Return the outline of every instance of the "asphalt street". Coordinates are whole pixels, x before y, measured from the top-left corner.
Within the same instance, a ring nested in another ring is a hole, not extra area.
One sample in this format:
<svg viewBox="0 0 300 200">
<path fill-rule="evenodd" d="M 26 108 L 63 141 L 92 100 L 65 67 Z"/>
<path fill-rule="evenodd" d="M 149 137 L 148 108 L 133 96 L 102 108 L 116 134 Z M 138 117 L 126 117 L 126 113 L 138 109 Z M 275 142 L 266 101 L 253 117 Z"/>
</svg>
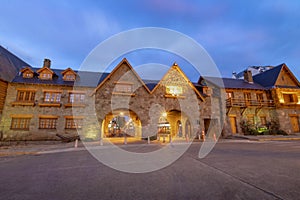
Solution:
<svg viewBox="0 0 300 200">
<path fill-rule="evenodd" d="M 1 180 L 0 191 L 0 199 L 6 200 L 15 199 L 25 200 L 30 199 L 69 200 L 86 199 L 90 200 L 97 199 L 214 199 L 300 199 L 300 141 L 268 141 L 264 142 L 246 141 L 230 141 L 228 142 L 219 142 L 208 156 L 202 159 L 198 159 L 198 153 L 201 143 L 194 143 L 185 154 L 172 164 L 160 170 L 148 173 L 134 174 L 117 171 L 104 165 L 97 160 L 86 150 L 62 152 L 56 152 L 43 154 L 0 157 L 0 176 Z M 159 144 L 154 145 L 135 145 L 121 148 L 139 152 L 147 152 L 150 148 L 154 149 L 159 148 Z"/>
</svg>

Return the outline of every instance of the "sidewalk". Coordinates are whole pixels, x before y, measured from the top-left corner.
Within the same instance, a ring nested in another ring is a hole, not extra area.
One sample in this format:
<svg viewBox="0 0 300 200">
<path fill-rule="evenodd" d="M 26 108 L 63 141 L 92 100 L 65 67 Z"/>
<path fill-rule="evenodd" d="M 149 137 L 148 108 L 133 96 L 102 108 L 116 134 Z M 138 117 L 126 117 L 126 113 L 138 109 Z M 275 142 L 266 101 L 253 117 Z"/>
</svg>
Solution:
<svg viewBox="0 0 300 200">
<path fill-rule="evenodd" d="M 250 135 L 234 135 L 230 137 L 227 137 L 227 139 L 244 139 L 254 141 L 285 141 L 300 140 L 300 133 L 297 133 L 293 135 L 286 135 L 288 136 L 280 135 L 256 135 L 258 136 Z"/>
<path fill-rule="evenodd" d="M 0 143 L 0 157 L 6 157 L 22 155 L 35 155 L 40 154 L 60 152 L 79 151 L 86 149 L 82 141 L 78 141 L 76 148 L 75 146 L 75 142 L 64 143 L 59 141 L 28 141 L 26 142 L 4 143 L 5 142 Z M 260 136 L 238 135 L 230 136 L 224 139 L 224 138 L 219 139 L 218 142 L 223 142 L 247 140 L 252 141 L 287 141 L 300 140 L 300 133 L 296 133 L 298 134 L 285 136 L 281 135 L 264 135 Z M 120 146 L 126 145 L 130 146 L 131 145 L 149 145 L 146 140 L 136 140 L 128 139 L 126 144 L 124 144 L 124 139 L 120 138 L 113 141 L 114 144 Z M 155 140 L 150 142 L 151 145 L 165 145 L 169 143 L 168 141 L 164 142 Z M 86 143 L 90 146 L 96 146 L 94 147 L 100 146 L 100 141 L 95 141 Z M 185 140 L 178 140 L 173 143 L 178 143 L 185 142 Z M 192 142 L 201 142 L 196 139 Z M 107 141 L 104 141 L 104 146 L 106 146 Z"/>
</svg>

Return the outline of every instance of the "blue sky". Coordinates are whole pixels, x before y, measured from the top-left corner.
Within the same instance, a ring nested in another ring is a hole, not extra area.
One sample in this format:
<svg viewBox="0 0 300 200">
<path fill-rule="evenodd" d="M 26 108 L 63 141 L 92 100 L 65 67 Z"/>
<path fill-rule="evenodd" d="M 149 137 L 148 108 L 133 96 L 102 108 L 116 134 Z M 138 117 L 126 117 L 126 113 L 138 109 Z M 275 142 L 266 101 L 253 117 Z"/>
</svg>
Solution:
<svg viewBox="0 0 300 200">
<path fill-rule="evenodd" d="M 1 0 L 0 25 L 0 44 L 33 66 L 40 67 L 44 58 L 51 58 L 53 68 L 78 68 L 89 53 L 100 43 L 111 36 L 120 32 L 136 28 L 147 27 L 160 27 L 178 31 L 192 38 L 204 47 L 216 64 L 224 77 L 231 77 L 232 71 L 240 71 L 248 66 L 255 65 L 260 66 L 286 63 L 299 80 L 300 76 L 300 39 L 300 2 L 296 0 L 247 1 L 226 0 L 222 1 L 212 0 L 207 1 L 185 0 L 178 0 L 164 1 L 160 0 L 96 1 L 62 1 L 56 0 L 48 1 L 18 0 Z M 157 55 L 157 60 L 153 60 L 153 53 L 147 58 L 145 51 L 140 57 L 135 53 L 127 58 L 133 66 L 154 61 L 166 65 L 172 65 L 174 61 L 171 56 L 165 56 L 171 60 L 162 58 L 163 54 Z M 189 74 L 189 70 L 179 58 L 178 64 Z"/>
</svg>

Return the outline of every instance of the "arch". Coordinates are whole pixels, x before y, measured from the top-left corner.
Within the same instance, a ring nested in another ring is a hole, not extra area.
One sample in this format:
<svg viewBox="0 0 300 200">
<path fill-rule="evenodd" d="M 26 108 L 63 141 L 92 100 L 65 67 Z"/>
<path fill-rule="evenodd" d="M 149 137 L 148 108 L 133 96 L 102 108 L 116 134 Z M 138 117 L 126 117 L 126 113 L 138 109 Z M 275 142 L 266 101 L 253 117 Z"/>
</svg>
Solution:
<svg viewBox="0 0 300 200">
<path fill-rule="evenodd" d="M 118 109 L 105 115 L 105 116 L 102 122 L 102 135 L 105 137 L 123 137 L 125 133 L 128 137 L 133 137 L 140 138 L 142 134 L 141 123 L 141 122 L 137 114 L 131 110 L 125 109 Z"/>
</svg>

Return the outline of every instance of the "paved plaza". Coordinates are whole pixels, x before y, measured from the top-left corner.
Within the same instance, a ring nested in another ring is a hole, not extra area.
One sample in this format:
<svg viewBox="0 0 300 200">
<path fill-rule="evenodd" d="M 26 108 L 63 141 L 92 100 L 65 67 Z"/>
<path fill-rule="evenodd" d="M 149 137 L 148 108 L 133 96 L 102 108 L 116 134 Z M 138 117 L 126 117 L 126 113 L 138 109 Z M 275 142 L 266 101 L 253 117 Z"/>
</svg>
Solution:
<svg viewBox="0 0 300 200">
<path fill-rule="evenodd" d="M 20 153 L 1 155 L 0 160 L 0 175 L 2 182 L 0 186 L 0 199 L 41 199 L 61 199 L 65 200 L 90 199 L 299 199 L 300 193 L 300 141 L 261 141 L 239 140 L 220 140 L 208 156 L 202 159 L 198 159 L 198 152 L 202 142 L 194 142 L 183 156 L 169 166 L 155 172 L 136 174 L 126 173 L 114 170 L 104 165 L 94 158 L 80 143 L 78 148 L 73 148 L 73 143 L 49 145 L 28 145 L 22 149 L 26 149 L 27 155 L 20 155 L 21 148 L 6 147 L 7 152 L 12 151 Z M 124 150 L 139 152 L 144 152 L 157 150 L 165 145 L 160 143 L 136 144 L 120 145 Z M 1 153 L 5 152 L 5 148 L 1 148 Z M 29 151 L 30 147 L 34 150 Z"/>
</svg>

